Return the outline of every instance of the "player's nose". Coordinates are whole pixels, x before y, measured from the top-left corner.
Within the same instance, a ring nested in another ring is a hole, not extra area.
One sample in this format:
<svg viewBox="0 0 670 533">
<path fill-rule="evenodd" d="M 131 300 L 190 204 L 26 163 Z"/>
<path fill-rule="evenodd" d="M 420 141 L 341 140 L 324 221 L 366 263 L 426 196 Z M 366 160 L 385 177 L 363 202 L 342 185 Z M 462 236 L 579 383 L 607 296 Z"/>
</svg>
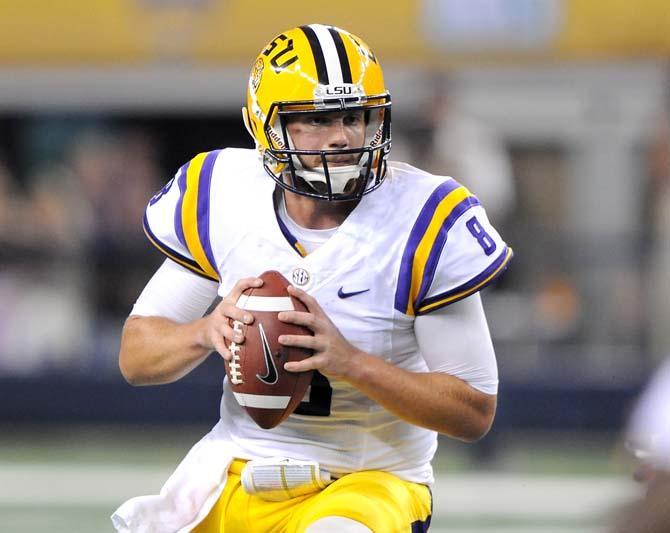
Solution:
<svg viewBox="0 0 670 533">
<path fill-rule="evenodd" d="M 340 149 L 348 147 L 348 139 L 345 125 L 344 120 L 340 118 L 332 121 L 329 128 L 329 135 L 328 139 L 329 143 L 329 148 L 338 148 Z"/>
</svg>

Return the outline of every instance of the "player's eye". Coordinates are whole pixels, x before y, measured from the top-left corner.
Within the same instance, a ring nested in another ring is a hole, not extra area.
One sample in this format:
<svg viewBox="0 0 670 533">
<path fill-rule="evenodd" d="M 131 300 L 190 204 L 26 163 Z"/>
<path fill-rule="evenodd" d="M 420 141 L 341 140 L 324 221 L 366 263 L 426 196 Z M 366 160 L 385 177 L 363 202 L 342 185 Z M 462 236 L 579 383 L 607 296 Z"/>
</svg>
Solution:
<svg viewBox="0 0 670 533">
<path fill-rule="evenodd" d="M 329 117 L 322 115 L 312 115 L 310 118 L 310 124 L 316 126 L 325 126 L 329 125 L 332 121 Z"/>
<path fill-rule="evenodd" d="M 347 114 L 344 118 L 344 124 L 349 126 L 354 125 L 360 124 L 363 120 L 363 114 L 360 112 L 355 112 L 357 113 L 353 113 Z"/>
</svg>

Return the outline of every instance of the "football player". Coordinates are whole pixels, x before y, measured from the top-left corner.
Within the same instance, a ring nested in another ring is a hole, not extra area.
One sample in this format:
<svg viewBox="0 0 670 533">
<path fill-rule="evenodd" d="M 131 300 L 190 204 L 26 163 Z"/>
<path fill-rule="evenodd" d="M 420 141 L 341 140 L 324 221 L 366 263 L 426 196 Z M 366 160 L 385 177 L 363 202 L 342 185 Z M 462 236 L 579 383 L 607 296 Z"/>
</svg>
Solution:
<svg viewBox="0 0 670 533">
<path fill-rule="evenodd" d="M 670 478 L 670 357 L 667 357 L 656 372 L 638 400 L 632 413 L 625 434 L 625 444 L 635 457 L 637 469 L 634 474 L 635 480 L 652 484 L 657 476 Z"/>
<path fill-rule="evenodd" d="M 670 529 L 670 460 L 670 357 L 667 357 L 655 373 L 636 403 L 625 431 L 626 445 L 634 455 L 636 466 L 634 477 L 637 481 L 646 483 L 641 498 L 625 509 L 616 518 L 612 532 L 641 533 L 667 533 Z"/>
<path fill-rule="evenodd" d="M 131 384 L 162 384 L 181 378 L 215 351 L 230 360 L 228 345 L 245 341 L 230 325 L 231 320 L 252 323 L 253 315 L 235 306 L 243 290 L 263 283 L 253 276 L 275 269 L 294 283 L 289 292 L 305 304 L 309 312 L 281 312 L 279 319 L 311 328 L 314 336 L 280 336 L 280 343 L 314 350 L 312 358 L 286 365 L 287 371 L 317 370 L 310 390 L 296 412 L 275 429 L 262 430 L 245 414 L 224 380 L 219 423 L 187 455 L 158 495 L 133 498 L 121 506 L 111 519 L 121 531 L 302 531 L 427 531 L 431 514 L 432 461 L 439 433 L 467 441 L 477 440 L 489 430 L 495 413 L 498 378 L 494 352 L 478 292 L 505 269 L 513 253 L 490 224 L 478 199 L 451 177 L 436 176 L 388 159 L 391 142 L 391 102 L 376 55 L 360 38 L 333 26 L 311 24 L 280 33 L 261 52 L 251 69 L 244 120 L 257 149 L 224 149 L 196 155 L 149 203 L 143 225 L 150 241 L 168 257 L 141 294 L 124 328 L 120 352 L 120 370 Z M 202 317 L 217 294 L 223 299 L 209 315 Z"/>
</svg>

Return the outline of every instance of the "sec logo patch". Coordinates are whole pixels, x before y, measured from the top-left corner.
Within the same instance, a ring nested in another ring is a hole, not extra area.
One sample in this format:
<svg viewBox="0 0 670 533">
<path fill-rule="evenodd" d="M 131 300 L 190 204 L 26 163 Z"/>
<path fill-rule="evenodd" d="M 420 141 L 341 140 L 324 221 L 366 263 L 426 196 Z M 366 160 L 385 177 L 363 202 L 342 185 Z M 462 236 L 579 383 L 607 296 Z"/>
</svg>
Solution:
<svg viewBox="0 0 670 533">
<path fill-rule="evenodd" d="M 300 287 L 304 287 L 309 283 L 310 279 L 310 275 L 308 271 L 303 268 L 298 267 L 293 269 L 292 274 L 292 280 L 295 285 Z"/>
</svg>

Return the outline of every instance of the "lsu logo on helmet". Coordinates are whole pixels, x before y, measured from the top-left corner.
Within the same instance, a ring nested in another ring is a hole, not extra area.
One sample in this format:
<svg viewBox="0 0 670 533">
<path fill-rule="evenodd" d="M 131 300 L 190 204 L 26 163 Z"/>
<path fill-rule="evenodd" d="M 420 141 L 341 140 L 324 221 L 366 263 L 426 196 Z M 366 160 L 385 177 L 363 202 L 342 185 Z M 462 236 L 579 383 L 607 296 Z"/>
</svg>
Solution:
<svg viewBox="0 0 670 533">
<path fill-rule="evenodd" d="M 283 188 L 302 195 L 329 200 L 347 200 L 358 198 L 377 188 L 382 182 L 386 173 L 386 160 L 391 144 L 391 98 L 384 84 L 383 73 L 375 55 L 362 40 L 346 31 L 332 26 L 313 24 L 291 29 L 278 35 L 261 51 L 252 68 L 247 91 L 247 107 L 243 109 L 245 124 L 262 155 L 264 167 L 270 176 Z M 307 152 L 295 149 L 286 128 L 286 122 L 292 116 L 302 113 L 322 113 L 363 109 L 365 120 L 365 142 L 363 146 L 337 150 L 319 150 L 323 167 L 307 169 L 303 167 L 299 156 Z M 328 167 L 326 156 L 355 153 L 356 165 Z"/>
<path fill-rule="evenodd" d="M 254 64 L 250 78 L 250 87 L 255 93 L 258 89 L 262 76 L 264 68 L 264 63 L 262 59 L 258 58 Z"/>
</svg>

